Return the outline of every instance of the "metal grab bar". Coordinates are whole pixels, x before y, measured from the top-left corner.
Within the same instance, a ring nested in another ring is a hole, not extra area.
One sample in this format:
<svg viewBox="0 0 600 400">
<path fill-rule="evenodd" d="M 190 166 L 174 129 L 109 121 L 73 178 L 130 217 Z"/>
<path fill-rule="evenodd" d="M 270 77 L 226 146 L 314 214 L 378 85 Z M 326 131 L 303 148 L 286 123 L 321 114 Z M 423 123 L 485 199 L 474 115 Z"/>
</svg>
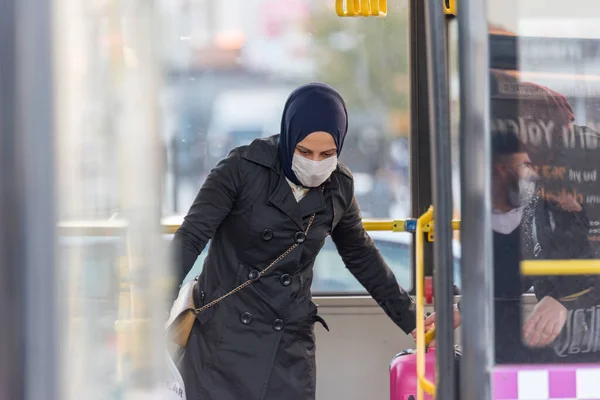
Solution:
<svg viewBox="0 0 600 400">
<path fill-rule="evenodd" d="M 569 259 L 562 260 L 527 260 L 521 261 L 520 266 L 521 274 L 527 276 L 533 276 L 550 275 L 554 276 L 569 275 L 575 275 L 600 274 L 600 260 L 596 259 L 591 260 Z"/>
<path fill-rule="evenodd" d="M 433 207 L 430 207 L 427 212 L 418 218 L 416 229 L 416 327 L 417 357 L 417 400 L 423 400 L 424 396 L 424 391 L 433 395 L 435 394 L 435 385 L 425 377 L 425 356 L 426 336 L 423 315 L 424 317 L 424 265 L 423 261 L 424 227 L 432 222 L 434 212 Z M 433 332 L 427 337 L 432 338 Z"/>
<path fill-rule="evenodd" d="M 492 160 L 490 122 L 490 78 L 487 0 L 461 0 L 457 2 L 458 42 L 460 125 L 460 152 L 461 212 L 464 219 L 461 224 L 461 273 L 462 279 L 461 342 L 468 345 L 463 348 L 460 366 L 460 397 L 465 400 L 492 400 L 491 371 L 494 365 L 494 320 L 493 283 L 494 277 L 493 244 L 491 221 L 492 211 L 491 192 Z"/>
<path fill-rule="evenodd" d="M 115 236 L 123 234 L 128 230 L 128 223 L 123 220 L 95 220 L 93 221 L 64 221 L 59 223 L 57 227 L 59 236 Z M 367 219 L 363 220 L 363 225 L 367 231 L 379 231 L 402 232 L 414 233 L 416 230 L 417 220 L 411 218 L 407 219 L 387 220 L 373 220 Z M 180 226 L 182 222 L 162 222 L 163 234 L 173 234 Z M 461 220 L 453 220 L 452 223 L 453 230 L 460 230 Z M 425 232 L 433 232 L 433 222 L 423 228 Z"/>
<path fill-rule="evenodd" d="M 452 184 L 452 160 L 451 149 L 450 108 L 447 30 L 445 23 L 444 11 L 440 7 L 439 0 L 426 0 L 425 5 L 425 30 L 427 57 L 428 97 L 429 103 L 430 167 L 432 202 L 437 216 L 435 236 L 430 230 L 427 238 L 429 242 L 435 242 L 433 247 L 434 273 L 436 277 L 434 282 L 435 296 L 436 325 L 440 334 L 436 350 L 437 389 L 435 395 L 446 400 L 457 400 L 455 379 L 456 371 L 454 341 L 453 310 L 453 288 L 454 268 L 452 248 L 452 230 L 451 217 L 453 213 Z M 452 1 L 444 0 L 443 4 L 450 6 Z"/>
</svg>

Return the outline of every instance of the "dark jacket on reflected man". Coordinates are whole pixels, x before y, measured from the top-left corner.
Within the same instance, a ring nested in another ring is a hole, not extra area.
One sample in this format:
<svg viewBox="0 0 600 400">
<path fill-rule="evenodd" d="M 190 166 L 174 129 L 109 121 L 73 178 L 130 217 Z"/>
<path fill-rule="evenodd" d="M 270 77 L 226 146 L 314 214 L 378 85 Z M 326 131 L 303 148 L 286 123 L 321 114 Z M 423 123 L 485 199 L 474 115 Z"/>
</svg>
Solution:
<svg viewBox="0 0 600 400">
<path fill-rule="evenodd" d="M 222 295 L 257 274 L 295 242 L 300 244 L 280 264 L 249 286 L 198 316 L 187 347 L 179 366 L 184 379 L 188 399 L 216 400 L 263 399 L 307 400 L 315 398 L 316 376 L 314 322 L 324 323 L 311 299 L 311 286 L 314 261 L 329 234 L 348 269 L 366 289 L 394 322 L 407 334 L 415 328 L 415 317 L 410 296 L 402 290 L 363 226 L 359 208 L 355 198 L 352 173 L 341 163 L 321 187 L 312 188 L 301 201 L 296 200 L 287 181 L 294 179 L 291 163 L 294 146 L 313 131 L 332 132 L 339 153 L 347 129 L 345 107 L 337 92 L 325 85 L 314 84 L 300 87 L 290 97 L 284 111 L 281 134 L 256 140 L 249 145 L 234 149 L 209 175 L 172 243 L 179 279 L 183 279 L 209 240 L 210 246 L 197 286 L 196 305 L 200 306 Z M 316 217 L 307 236 L 302 234 L 312 213 Z"/>
<path fill-rule="evenodd" d="M 565 210 L 549 194 L 564 188 L 565 182 L 554 179 L 541 179 L 538 183 L 538 197 L 518 210 L 522 214 L 514 231 L 494 232 L 494 276 L 496 351 L 496 363 L 522 363 L 566 361 L 579 361 L 600 349 L 589 348 L 588 344 L 596 342 L 593 325 L 600 315 L 597 308 L 600 304 L 600 280 L 594 276 L 523 277 L 520 273 L 521 260 L 546 260 L 587 259 L 595 258 L 588 238 L 590 225 L 584 206 L 577 212 Z M 544 167 L 573 165 L 573 153 L 567 153 L 561 145 L 563 128 L 571 129 L 574 118 L 573 110 L 565 97 L 545 87 L 526 82 L 519 82 L 512 76 L 496 71 L 492 72 L 492 145 L 494 157 L 526 152 L 533 162 L 533 166 Z M 550 296 L 565 306 L 569 314 L 567 324 L 552 348 L 533 349 L 525 346 L 521 338 L 522 320 L 521 295 L 533 287 L 537 300 Z M 542 136 L 547 140 L 535 143 L 529 130 L 523 129 L 517 122 L 522 120 L 542 121 L 544 126 L 557 128 L 548 132 L 555 137 Z M 575 329 L 577 319 L 581 329 Z M 522 189 L 522 185 L 515 185 L 518 190 Z"/>
<path fill-rule="evenodd" d="M 600 278 L 596 275 L 567 275 L 565 276 L 543 276 L 530 279 L 529 283 L 533 286 L 536 297 L 539 301 L 546 296 L 550 296 L 558 300 L 567 310 L 567 320 L 558 338 L 554 341 L 545 358 L 546 362 L 600 362 L 600 288 Z M 590 225 L 584 208 L 578 212 L 566 211 L 551 202 L 544 201 L 536 209 L 536 235 L 541 251 L 540 257 L 549 260 L 591 259 L 595 258 L 588 239 Z"/>
</svg>

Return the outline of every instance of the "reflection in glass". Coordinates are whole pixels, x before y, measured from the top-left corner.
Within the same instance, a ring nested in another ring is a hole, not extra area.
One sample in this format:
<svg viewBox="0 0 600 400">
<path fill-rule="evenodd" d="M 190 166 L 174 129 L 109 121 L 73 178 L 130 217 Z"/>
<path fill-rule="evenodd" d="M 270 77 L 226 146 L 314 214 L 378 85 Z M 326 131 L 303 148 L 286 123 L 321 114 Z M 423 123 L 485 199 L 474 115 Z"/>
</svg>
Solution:
<svg viewBox="0 0 600 400">
<path fill-rule="evenodd" d="M 583 1 L 588 5 L 584 15 L 577 9 L 560 16 L 547 2 L 514 3 L 506 9 L 506 3 L 491 2 L 490 21 L 494 33 L 490 36 L 491 72 L 491 124 L 494 164 L 493 220 L 495 255 L 496 359 L 497 363 L 577 363 L 600 361 L 600 332 L 597 326 L 597 310 L 600 305 L 600 277 L 593 274 L 574 275 L 568 260 L 597 260 L 599 249 L 595 230 L 596 220 L 600 219 L 597 197 L 598 141 L 600 135 L 597 131 L 600 103 L 597 91 L 600 39 L 588 29 L 596 4 Z M 520 266 L 548 266 L 548 262 L 570 275 L 541 275 L 525 276 L 520 273 Z M 522 298 L 521 293 L 532 290 L 536 298 Z M 556 26 L 566 27 L 560 33 Z"/>
</svg>

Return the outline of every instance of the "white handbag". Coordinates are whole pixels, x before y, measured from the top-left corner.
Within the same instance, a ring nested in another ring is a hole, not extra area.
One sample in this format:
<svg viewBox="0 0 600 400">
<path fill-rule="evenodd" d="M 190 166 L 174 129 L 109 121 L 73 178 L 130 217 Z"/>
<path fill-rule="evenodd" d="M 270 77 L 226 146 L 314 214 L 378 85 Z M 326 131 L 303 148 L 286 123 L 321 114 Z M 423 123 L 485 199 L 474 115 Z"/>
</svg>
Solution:
<svg viewBox="0 0 600 400">
<path fill-rule="evenodd" d="M 184 382 L 182 377 L 178 369 L 170 355 L 167 350 L 165 353 L 167 360 L 166 394 L 165 395 L 164 400 L 186 400 L 186 394 Z"/>
</svg>

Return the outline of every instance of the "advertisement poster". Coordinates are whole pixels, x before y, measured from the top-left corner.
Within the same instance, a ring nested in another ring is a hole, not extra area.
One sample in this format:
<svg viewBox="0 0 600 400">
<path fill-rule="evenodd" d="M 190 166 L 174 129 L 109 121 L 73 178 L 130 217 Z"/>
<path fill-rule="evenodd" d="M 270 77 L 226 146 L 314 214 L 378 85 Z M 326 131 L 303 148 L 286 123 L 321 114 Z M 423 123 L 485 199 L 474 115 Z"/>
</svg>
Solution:
<svg viewBox="0 0 600 400">
<path fill-rule="evenodd" d="M 564 200 L 570 196 L 584 209 L 590 225 L 588 237 L 597 259 L 600 257 L 600 74 L 595 67 L 600 64 L 600 43 L 596 40 L 580 39 L 517 38 L 507 38 L 515 42 L 513 46 L 503 46 L 507 49 L 496 65 L 503 68 L 492 70 L 491 91 L 491 131 L 497 133 L 513 132 L 517 134 L 532 160 L 540 181 L 542 198 Z M 496 49 L 496 55 L 503 51 Z"/>
<path fill-rule="evenodd" d="M 503 205 L 498 199 L 513 199 L 505 203 L 512 210 L 503 212 L 495 207 L 493 222 L 501 218 L 504 226 L 494 226 L 494 281 L 495 291 L 496 361 L 502 364 L 519 363 L 600 362 L 600 277 L 592 275 L 521 276 L 519 266 L 522 260 L 556 260 L 567 269 L 569 264 L 561 260 L 600 260 L 600 74 L 597 68 L 600 63 L 600 45 L 597 40 L 507 37 L 498 36 L 491 38 L 492 68 L 490 76 L 490 124 L 493 160 L 492 198 L 496 205 Z M 527 311 L 520 295 L 529 288 L 535 293 L 535 301 Z M 529 190 L 530 200 L 522 200 Z M 515 217 L 511 225 L 510 213 Z M 545 337 L 552 338 L 541 344 Z"/>
</svg>

